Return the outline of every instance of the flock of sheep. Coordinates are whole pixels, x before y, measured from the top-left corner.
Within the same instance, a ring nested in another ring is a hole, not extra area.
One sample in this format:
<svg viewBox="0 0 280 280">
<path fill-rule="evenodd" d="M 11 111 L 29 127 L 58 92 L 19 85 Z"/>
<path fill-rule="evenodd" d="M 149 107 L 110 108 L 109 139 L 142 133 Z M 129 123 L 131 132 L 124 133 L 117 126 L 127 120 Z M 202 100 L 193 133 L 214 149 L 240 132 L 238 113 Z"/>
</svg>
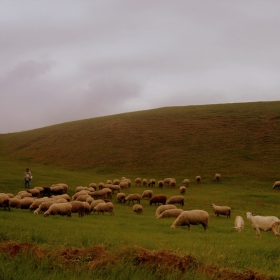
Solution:
<svg viewBox="0 0 280 280">
<path fill-rule="evenodd" d="M 75 189 L 75 194 L 71 197 L 67 194 L 68 190 L 68 185 L 62 183 L 53 185 L 49 187 L 34 187 L 36 188 L 21 191 L 14 195 L 10 193 L 0 193 L 0 206 L 6 210 L 10 211 L 10 208 L 29 209 L 36 214 L 43 212 L 44 217 L 51 215 L 59 215 L 71 217 L 72 213 L 78 213 L 79 217 L 95 213 L 102 215 L 107 212 L 114 216 L 114 206 L 111 200 L 116 191 L 116 198 L 118 203 L 132 203 L 132 210 L 138 214 L 143 214 L 143 207 L 141 204 L 141 199 L 148 199 L 150 205 L 157 205 L 156 214 L 156 219 L 169 218 L 175 218 L 170 228 L 175 228 L 179 226 L 185 226 L 189 230 L 191 225 L 197 225 L 201 224 L 206 231 L 208 229 L 209 217 L 209 212 L 202 210 L 191 210 L 185 211 L 176 207 L 175 204 L 184 207 L 184 196 L 186 189 L 190 184 L 189 179 L 184 179 L 179 189 L 180 195 L 175 195 L 168 198 L 165 194 L 157 195 L 153 195 L 153 190 L 149 189 L 144 190 L 142 194 L 134 193 L 127 195 L 122 191 L 131 189 L 131 180 L 124 177 L 121 179 L 109 180 L 105 183 L 101 182 L 98 184 L 92 183 L 87 187 L 80 186 Z M 247 211 L 246 217 L 256 231 L 256 236 L 260 237 L 260 231 L 270 231 L 278 237 L 279 237 L 280 220 L 274 216 L 253 216 L 253 213 Z M 136 178 L 134 182 L 136 186 L 153 187 L 157 184 L 161 189 L 165 186 L 172 188 L 176 188 L 176 180 L 173 178 L 166 178 L 157 182 L 155 179 L 145 180 L 147 179 Z M 218 217 L 223 215 L 230 219 L 232 209 L 228 206 L 220 206 L 213 204 L 211 206 L 214 214 Z M 234 229 L 240 232 L 244 229 L 244 219 L 240 216 L 236 216 L 234 223 Z M 214 181 L 221 181 L 221 174 L 215 174 Z M 280 188 L 280 181 L 276 181 L 272 188 Z M 201 182 L 201 177 L 197 175 L 196 180 L 197 185 Z"/>
</svg>

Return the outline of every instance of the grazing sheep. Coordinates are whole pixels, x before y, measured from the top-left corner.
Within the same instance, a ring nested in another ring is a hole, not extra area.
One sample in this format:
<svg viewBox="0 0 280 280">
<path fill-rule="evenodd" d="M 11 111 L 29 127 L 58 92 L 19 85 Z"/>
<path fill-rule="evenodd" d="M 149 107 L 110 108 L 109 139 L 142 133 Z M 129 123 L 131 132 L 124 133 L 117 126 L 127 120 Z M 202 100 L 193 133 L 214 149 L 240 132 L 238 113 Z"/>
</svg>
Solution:
<svg viewBox="0 0 280 280">
<path fill-rule="evenodd" d="M 84 195 L 88 195 L 91 193 L 87 190 L 82 190 L 77 192 L 72 196 L 72 200 L 76 200 L 79 196 Z"/>
<path fill-rule="evenodd" d="M 85 215 L 89 215 L 90 213 L 90 206 L 88 202 L 84 201 L 82 201 L 84 206 L 84 213 Z"/>
<path fill-rule="evenodd" d="M 88 195 L 81 195 L 76 198 L 76 202 L 77 201 L 87 202 L 85 201 L 89 198 L 93 198 L 91 196 L 87 194 Z"/>
<path fill-rule="evenodd" d="M 98 185 L 98 189 L 100 190 L 103 189 L 105 184 L 102 182 L 101 181 Z"/>
<path fill-rule="evenodd" d="M 100 203 L 105 203 L 105 200 L 99 199 L 92 201 L 90 205 L 90 213 L 93 212 L 95 213 L 94 207 L 96 206 Z"/>
<path fill-rule="evenodd" d="M 174 179 L 172 178 L 166 178 L 163 180 L 164 184 L 165 185 L 169 185 L 170 180 Z"/>
<path fill-rule="evenodd" d="M 164 195 L 157 195 L 153 197 L 150 199 L 150 205 L 155 204 L 155 205 L 160 204 L 166 204 L 167 197 Z"/>
<path fill-rule="evenodd" d="M 151 187 L 149 186 L 154 187 L 156 183 L 156 180 L 154 179 L 150 179 L 150 181 L 148 185 L 149 187 Z"/>
<path fill-rule="evenodd" d="M 157 208 L 155 216 L 157 217 L 163 212 L 166 210 L 172 209 L 176 209 L 178 208 L 174 205 L 170 204 L 168 205 L 162 205 Z"/>
<path fill-rule="evenodd" d="M 216 173 L 214 177 L 214 180 L 218 182 L 220 182 L 221 178 L 221 175 L 218 173 Z"/>
<path fill-rule="evenodd" d="M 211 204 L 211 206 L 215 215 L 218 217 L 220 216 L 218 215 L 224 215 L 228 218 L 230 218 L 231 212 L 231 208 L 227 206 L 216 206 L 215 204 Z"/>
<path fill-rule="evenodd" d="M 158 187 L 162 189 L 164 185 L 164 181 L 160 180 L 159 182 L 158 180 Z"/>
<path fill-rule="evenodd" d="M 66 193 L 64 192 L 64 188 L 63 186 L 58 184 L 55 184 L 50 187 L 51 193 L 53 195 L 60 195 Z"/>
<path fill-rule="evenodd" d="M 186 190 L 186 187 L 185 186 L 181 186 L 179 189 L 179 190 L 181 194 L 185 194 Z"/>
<path fill-rule="evenodd" d="M 32 194 L 27 192 L 28 191 L 20 191 L 20 193 L 19 191 L 17 195 L 21 197 L 22 198 L 28 197 L 32 197 Z"/>
<path fill-rule="evenodd" d="M 32 197 L 40 197 L 40 190 L 35 188 L 31 189 L 28 189 L 27 192 L 30 193 L 31 193 Z"/>
<path fill-rule="evenodd" d="M 175 179 L 171 179 L 169 182 L 169 186 L 173 188 L 177 187 L 176 186 L 176 180 Z"/>
<path fill-rule="evenodd" d="M 140 179 L 142 178 L 136 178 L 135 181 L 135 186 L 141 187 L 142 180 Z"/>
<path fill-rule="evenodd" d="M 122 180 L 119 185 L 120 185 L 121 189 L 128 189 L 129 188 L 129 184 L 127 180 Z"/>
<path fill-rule="evenodd" d="M 21 207 L 21 199 L 16 197 L 12 198 L 9 199 L 9 204 L 10 208 L 15 208 L 20 209 Z"/>
<path fill-rule="evenodd" d="M 84 216 L 84 213 L 85 211 L 83 202 L 79 201 L 70 201 L 72 202 L 68 202 L 72 205 L 72 209 L 71 212 L 74 213 L 78 213 L 78 215 L 80 218 Z"/>
<path fill-rule="evenodd" d="M 147 186 L 148 182 L 147 179 L 143 179 L 142 181 L 142 185 L 145 186 Z"/>
<path fill-rule="evenodd" d="M 107 180 L 106 182 L 107 184 L 111 184 L 112 185 L 113 184 L 112 180 Z"/>
<path fill-rule="evenodd" d="M 101 203 L 103 202 L 99 203 L 94 207 L 94 209 L 97 213 L 103 215 L 105 211 L 106 212 L 111 213 L 109 214 L 114 215 L 113 207 L 113 203 L 110 202 L 106 203 Z"/>
<path fill-rule="evenodd" d="M 0 193 L 0 207 L 3 207 L 6 212 L 6 210 L 7 208 L 9 212 L 10 211 L 10 207 L 9 202 L 10 202 L 10 198 L 7 194 L 3 193 Z"/>
<path fill-rule="evenodd" d="M 143 208 L 141 204 L 134 204 L 133 207 L 133 211 L 138 214 L 143 214 Z"/>
<path fill-rule="evenodd" d="M 166 202 L 166 204 L 179 204 L 183 206 L 184 206 L 184 197 L 179 195 L 177 196 L 173 196 L 169 198 Z"/>
<path fill-rule="evenodd" d="M 206 211 L 202 210 L 191 210 L 189 211 L 183 211 L 172 224 L 171 228 L 175 228 L 179 226 L 183 226 L 186 225 L 186 229 L 190 229 L 190 225 L 197 225 L 202 224 L 202 225 L 206 231 L 208 229 L 209 215 Z"/>
<path fill-rule="evenodd" d="M 30 204 L 29 208 L 32 212 L 33 209 L 33 211 L 39 207 L 42 202 L 49 200 L 49 198 L 39 198 L 35 199 L 31 205 Z"/>
<path fill-rule="evenodd" d="M 125 199 L 124 204 L 127 200 L 129 205 L 132 200 L 133 205 L 135 200 L 139 205 L 142 197 L 140 194 L 136 193 L 133 194 L 129 194 L 129 195 L 125 197 Z"/>
<path fill-rule="evenodd" d="M 126 195 L 123 193 L 118 193 L 117 195 L 117 199 L 119 203 L 125 203 L 125 199 Z"/>
<path fill-rule="evenodd" d="M 61 195 L 52 195 L 51 198 L 56 199 L 65 199 L 69 202 L 71 199 L 69 195 L 67 194 L 63 194 Z"/>
<path fill-rule="evenodd" d="M 39 211 L 43 211 L 46 212 L 52 204 L 56 203 L 56 201 L 51 199 L 50 200 L 42 202 L 39 206 L 34 212 L 34 214 L 38 214 L 41 212 Z"/>
<path fill-rule="evenodd" d="M 149 198 L 147 199 L 151 199 L 153 195 L 153 191 L 151 190 L 147 190 L 143 191 L 142 195 L 142 199 Z"/>
<path fill-rule="evenodd" d="M 236 216 L 234 224 L 234 229 L 235 229 L 239 232 L 241 232 L 244 228 L 244 221 L 242 217 L 240 216 Z"/>
<path fill-rule="evenodd" d="M 179 209 L 170 209 L 163 211 L 158 217 L 157 215 L 157 219 L 164 218 L 176 218 L 185 210 Z"/>
<path fill-rule="evenodd" d="M 279 188 L 280 188 L 280 181 L 276 181 L 273 186 L 272 188 L 274 189 Z"/>
<path fill-rule="evenodd" d="M 276 216 L 253 216 L 251 212 L 246 212 L 248 213 L 245 213 L 248 220 L 251 222 L 252 226 L 256 231 L 256 238 L 261 238 L 260 230 L 261 231 L 271 231 L 277 237 L 279 237 L 279 233 L 280 221 Z"/>
<path fill-rule="evenodd" d="M 46 212 L 43 213 L 44 217 L 46 217 L 50 215 L 61 215 L 63 216 L 68 215 L 66 216 L 71 217 L 71 214 L 72 206 L 70 202 L 65 202 L 67 203 L 56 203 L 52 204 Z"/>
<path fill-rule="evenodd" d="M 87 203 L 89 203 L 89 206 L 93 200 L 94 202 L 94 200 L 90 195 L 86 200 Z"/>
<path fill-rule="evenodd" d="M 21 199 L 21 209 L 29 209 L 30 205 L 34 202 L 35 198 L 31 197 L 25 197 Z"/>
<path fill-rule="evenodd" d="M 78 186 L 77 188 L 76 186 L 75 193 L 77 193 L 84 190 L 88 190 L 88 187 L 82 186 Z"/>
<path fill-rule="evenodd" d="M 182 182 L 185 187 L 188 187 L 190 184 L 190 180 L 188 179 L 184 179 L 183 182 Z"/>
<path fill-rule="evenodd" d="M 196 176 L 196 180 L 197 184 L 200 184 L 201 180 L 201 176 Z"/>
<path fill-rule="evenodd" d="M 120 184 L 120 180 L 118 179 L 114 179 L 113 181 L 113 185 L 119 185 Z"/>
<path fill-rule="evenodd" d="M 92 189 L 97 190 L 97 186 L 98 187 L 96 183 L 90 183 L 88 187 L 89 188 L 94 188 Z"/>
<path fill-rule="evenodd" d="M 115 190 L 118 194 L 119 193 L 121 189 L 120 185 L 109 185 L 108 188 L 111 189 L 113 194 L 114 194 Z"/>
</svg>

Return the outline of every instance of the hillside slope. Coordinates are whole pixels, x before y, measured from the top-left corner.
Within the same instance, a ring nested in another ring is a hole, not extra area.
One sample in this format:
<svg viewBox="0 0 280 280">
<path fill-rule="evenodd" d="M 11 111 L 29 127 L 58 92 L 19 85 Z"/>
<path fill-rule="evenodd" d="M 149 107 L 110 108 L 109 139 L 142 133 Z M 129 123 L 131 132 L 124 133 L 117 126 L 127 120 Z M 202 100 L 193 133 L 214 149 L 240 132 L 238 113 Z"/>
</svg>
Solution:
<svg viewBox="0 0 280 280">
<path fill-rule="evenodd" d="M 239 176 L 266 177 L 273 180 L 279 176 L 280 158 L 280 101 L 275 102 L 263 102 L 175 107 L 170 107 L 115 115 L 71 122 L 18 133 L 0 135 L 0 156 L 37 163 L 60 166 L 73 169 L 92 169 L 98 172 L 113 172 L 120 170 L 141 173 L 157 172 L 159 174 L 212 174 L 219 171 L 226 176 Z"/>
</svg>

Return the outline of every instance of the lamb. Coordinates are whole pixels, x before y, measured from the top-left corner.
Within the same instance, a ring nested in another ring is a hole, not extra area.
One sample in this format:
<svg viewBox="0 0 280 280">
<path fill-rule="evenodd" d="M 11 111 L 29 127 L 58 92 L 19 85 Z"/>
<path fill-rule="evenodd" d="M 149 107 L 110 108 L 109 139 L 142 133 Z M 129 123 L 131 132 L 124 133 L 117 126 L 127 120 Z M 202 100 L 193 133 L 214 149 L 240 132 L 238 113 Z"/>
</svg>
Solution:
<svg viewBox="0 0 280 280">
<path fill-rule="evenodd" d="M 279 188 L 280 188 L 280 181 L 276 181 L 273 186 L 272 188 L 274 189 Z"/>
<path fill-rule="evenodd" d="M 0 193 L 0 207 L 3 207 L 6 212 L 6 210 L 7 208 L 9 212 L 10 210 L 10 204 L 9 206 L 10 199 L 8 195 L 4 193 Z"/>
<path fill-rule="evenodd" d="M 201 176 L 196 176 L 196 180 L 197 184 L 200 184 L 201 180 Z"/>
<path fill-rule="evenodd" d="M 183 182 L 182 182 L 185 187 L 188 187 L 190 184 L 190 180 L 188 179 L 184 179 Z"/>
<path fill-rule="evenodd" d="M 157 219 L 165 218 L 169 218 L 171 217 L 176 218 L 185 210 L 179 209 L 170 209 L 163 211 L 159 216 L 158 214 Z"/>
<path fill-rule="evenodd" d="M 118 192 L 117 197 L 118 202 L 123 203 L 125 203 L 125 197 L 126 197 L 125 193 L 119 193 Z"/>
<path fill-rule="evenodd" d="M 143 214 L 143 208 L 141 204 L 134 204 L 133 207 L 133 211 L 138 214 Z"/>
<path fill-rule="evenodd" d="M 95 211 L 99 214 L 103 215 L 105 213 L 103 212 L 108 212 L 112 215 L 114 215 L 113 207 L 113 203 L 109 202 L 108 203 L 104 203 L 100 202 L 102 203 L 98 203 L 94 208 Z"/>
<path fill-rule="evenodd" d="M 145 190 L 142 194 L 142 199 L 146 198 L 151 199 L 153 195 L 153 191 L 151 190 Z"/>
<path fill-rule="evenodd" d="M 133 205 L 135 200 L 139 205 L 142 197 L 140 194 L 136 193 L 132 194 L 130 194 L 126 197 L 125 198 L 124 204 L 127 200 L 129 205 L 132 200 Z"/>
<path fill-rule="evenodd" d="M 279 237 L 279 233 L 280 221 L 276 216 L 253 216 L 251 212 L 246 212 L 248 213 L 245 213 L 248 220 L 251 222 L 252 226 L 256 231 L 256 238 L 261 238 L 260 230 L 261 231 L 271 231 L 277 238 Z"/>
<path fill-rule="evenodd" d="M 156 218 L 157 217 L 163 212 L 166 210 L 171 209 L 176 209 L 178 208 L 174 205 L 170 204 L 171 205 L 162 205 L 157 208 L 156 212 L 155 216 L 156 214 Z"/>
<path fill-rule="evenodd" d="M 177 196 L 173 196 L 169 198 L 166 202 L 166 204 L 179 204 L 183 206 L 184 206 L 184 197 L 179 195 Z"/>
<path fill-rule="evenodd" d="M 167 197 L 164 195 L 159 195 L 152 197 L 150 200 L 150 205 L 155 204 L 155 205 L 160 204 L 166 204 Z"/>
<path fill-rule="evenodd" d="M 185 194 L 186 190 L 186 187 L 184 186 L 182 186 L 179 188 L 180 194 Z"/>
<path fill-rule="evenodd" d="M 83 202 L 79 201 L 70 201 L 72 202 L 68 202 L 72 205 L 72 209 L 71 212 L 74 213 L 78 213 L 78 215 L 81 219 L 84 215 L 84 213 L 85 211 Z"/>
<path fill-rule="evenodd" d="M 214 177 L 214 180 L 218 182 L 221 180 L 221 175 L 218 173 L 216 173 Z"/>
<path fill-rule="evenodd" d="M 135 186 L 141 187 L 142 180 L 140 179 L 142 178 L 136 178 L 135 181 Z"/>
<path fill-rule="evenodd" d="M 235 229 L 239 232 L 241 232 L 244 228 L 244 221 L 242 217 L 240 216 L 236 216 L 234 224 L 234 229 Z"/>
<path fill-rule="evenodd" d="M 183 211 L 177 218 L 173 223 L 171 226 L 171 228 L 175 228 L 179 226 L 183 226 L 186 225 L 186 227 L 189 231 L 190 227 L 190 225 L 197 225 L 202 224 L 202 225 L 205 231 L 206 230 L 208 229 L 209 215 L 206 211 L 202 210 L 192 210 L 188 211 Z"/>
<path fill-rule="evenodd" d="M 70 202 L 65 202 L 67 203 L 56 203 L 52 204 L 46 212 L 44 212 L 44 217 L 46 217 L 50 215 L 56 215 L 58 214 L 63 216 L 66 215 L 69 217 L 71 217 L 71 214 L 72 206 Z"/>
<path fill-rule="evenodd" d="M 230 218 L 231 212 L 231 208 L 227 206 L 216 206 L 215 204 L 211 204 L 211 206 L 215 215 L 218 217 L 220 216 L 218 215 L 224 215 L 228 218 Z"/>
</svg>

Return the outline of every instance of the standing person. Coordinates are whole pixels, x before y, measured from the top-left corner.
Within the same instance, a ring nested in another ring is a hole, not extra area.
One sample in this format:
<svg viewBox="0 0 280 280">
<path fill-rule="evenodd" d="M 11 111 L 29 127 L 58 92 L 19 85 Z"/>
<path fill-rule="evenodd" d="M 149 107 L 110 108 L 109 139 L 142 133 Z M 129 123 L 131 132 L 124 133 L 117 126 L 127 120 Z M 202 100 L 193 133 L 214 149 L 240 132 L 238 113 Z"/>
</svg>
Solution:
<svg viewBox="0 0 280 280">
<path fill-rule="evenodd" d="M 28 169 L 30 168 L 26 168 L 26 170 L 24 174 L 25 189 L 26 188 L 30 188 L 30 182 L 32 178 L 32 175 L 30 170 Z"/>
</svg>

